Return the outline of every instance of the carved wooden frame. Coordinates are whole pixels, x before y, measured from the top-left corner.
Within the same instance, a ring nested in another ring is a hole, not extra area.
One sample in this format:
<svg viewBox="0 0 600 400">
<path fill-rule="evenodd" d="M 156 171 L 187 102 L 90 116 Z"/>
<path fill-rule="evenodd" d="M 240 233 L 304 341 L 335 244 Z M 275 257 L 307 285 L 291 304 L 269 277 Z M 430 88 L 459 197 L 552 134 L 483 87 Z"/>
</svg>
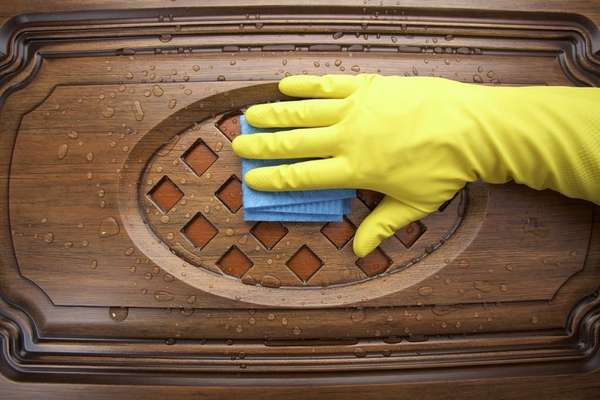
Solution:
<svg viewBox="0 0 600 400">
<path fill-rule="evenodd" d="M 55 306 L 35 284 L 23 278 L 19 286 L 7 287 L 1 282 L 7 273 L 10 254 L 4 253 L 0 276 L 0 365 L 3 373 L 16 379 L 30 381 L 65 381 L 141 383 L 150 376 L 160 372 L 160 382 L 168 384 L 211 384 L 222 381 L 226 384 L 243 384 L 247 378 L 259 379 L 262 384 L 273 384 L 284 378 L 287 382 L 307 383 L 307 378 L 340 382 L 392 382 L 465 377 L 532 375 L 598 369 L 600 293 L 593 291 L 573 307 L 563 330 L 523 331 L 501 337 L 493 333 L 427 338 L 416 336 L 383 339 L 373 336 L 331 341 L 235 340 L 226 337 L 203 340 L 198 338 L 129 340 L 116 338 L 136 333 L 127 325 L 109 332 L 116 337 L 102 337 L 108 330 L 99 323 L 97 338 L 84 337 L 77 329 L 62 331 L 60 326 L 46 325 L 54 319 L 72 323 L 84 315 L 81 307 Z M 142 54 L 146 52 L 193 51 L 203 52 L 254 51 L 304 51 L 315 52 L 362 51 L 388 53 L 440 52 L 449 47 L 470 54 L 533 54 L 540 52 L 556 57 L 567 79 L 577 85 L 598 85 L 600 81 L 600 60 L 593 50 L 599 47 L 597 27 L 583 17 L 535 13 L 496 13 L 485 16 L 447 11 L 405 10 L 400 8 L 314 7 L 300 7 L 260 9 L 260 18 L 241 13 L 235 8 L 187 9 L 165 16 L 156 11 L 96 12 L 19 16 L 9 21 L 0 32 L 6 55 L 0 66 L 0 96 L 3 106 L 10 95 L 25 88 L 42 69 L 43 59 L 87 55 Z M 463 44 L 419 45 L 395 42 L 365 47 L 353 34 L 358 28 L 362 34 L 374 32 L 407 35 L 465 35 Z M 599 215 L 596 207 L 587 263 L 600 264 L 600 226 Z M 232 44 L 233 34 L 242 24 L 245 32 L 279 38 L 264 43 L 253 42 L 254 36 L 244 37 L 245 43 Z M 271 87 L 247 97 L 241 91 L 235 108 L 264 97 L 266 101 L 278 96 Z M 186 129 L 200 118 L 193 106 L 182 112 L 174 130 Z M 0 225 L 8 226 L 7 179 L 2 179 Z M 1 160 L 10 160 L 11 147 L 3 144 Z M 93 315 L 106 314 L 106 308 L 85 310 Z M 347 32 L 341 40 L 329 39 L 334 32 Z M 10 235 L 2 231 L 0 241 L 10 243 Z M 16 128 L 2 122 L 3 134 Z M 168 43 L 156 41 L 162 35 L 170 35 Z M 154 309 L 141 309 L 138 315 L 149 315 Z"/>
</svg>

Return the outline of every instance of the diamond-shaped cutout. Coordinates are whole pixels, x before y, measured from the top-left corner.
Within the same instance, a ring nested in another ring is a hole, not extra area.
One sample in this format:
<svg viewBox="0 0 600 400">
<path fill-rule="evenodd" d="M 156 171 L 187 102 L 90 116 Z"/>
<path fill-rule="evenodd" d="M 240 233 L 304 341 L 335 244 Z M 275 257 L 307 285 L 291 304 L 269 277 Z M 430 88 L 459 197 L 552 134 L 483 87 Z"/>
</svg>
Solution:
<svg viewBox="0 0 600 400">
<path fill-rule="evenodd" d="M 163 213 L 167 213 L 184 195 L 182 191 L 166 176 L 163 176 L 160 180 L 147 194 Z"/>
<path fill-rule="evenodd" d="M 374 191 L 361 189 L 357 191 L 357 196 L 369 209 L 373 210 L 379 203 L 383 199 L 384 195 L 381 193 Z"/>
<path fill-rule="evenodd" d="M 345 216 L 342 221 L 338 222 L 330 222 L 323 226 L 321 233 L 338 249 L 342 249 L 348 242 L 354 234 L 356 227 Z"/>
<path fill-rule="evenodd" d="M 240 134 L 240 117 L 241 113 L 237 112 L 238 113 L 228 114 L 224 116 L 216 123 L 216 127 L 231 141 Z"/>
<path fill-rule="evenodd" d="M 365 257 L 360 258 L 356 261 L 356 265 L 360 267 L 367 276 L 371 277 L 380 274 L 384 272 L 389 268 L 393 261 L 378 247 L 373 251 Z"/>
<path fill-rule="evenodd" d="M 192 170 L 196 175 L 200 176 L 217 160 L 218 156 L 207 146 L 205 142 L 199 139 L 183 154 L 182 159 Z"/>
<path fill-rule="evenodd" d="M 270 250 L 288 233 L 288 229 L 284 225 L 279 222 L 262 221 L 255 224 L 250 231 L 254 237 L 258 240 L 269 250 Z"/>
<path fill-rule="evenodd" d="M 234 276 L 240 278 L 253 266 L 253 262 L 237 247 L 233 244 L 227 251 L 216 263 L 223 272 L 229 275 Z"/>
<path fill-rule="evenodd" d="M 197 248 L 202 249 L 217 235 L 218 231 L 206 217 L 200 213 L 198 213 L 183 227 L 182 231 L 183 235 Z"/>
<path fill-rule="evenodd" d="M 396 231 L 395 235 L 402 243 L 406 248 L 410 248 L 426 231 L 426 226 L 419 221 L 411 223 L 405 227 L 397 231 Z"/>
<path fill-rule="evenodd" d="M 242 187 L 240 179 L 236 176 L 232 175 L 217 191 L 215 194 L 221 201 L 232 213 L 236 213 L 240 209 L 242 205 Z"/>
<path fill-rule="evenodd" d="M 319 257 L 307 246 L 303 245 L 286 263 L 287 267 L 299 277 L 305 283 L 320 269 L 323 263 Z"/>
</svg>

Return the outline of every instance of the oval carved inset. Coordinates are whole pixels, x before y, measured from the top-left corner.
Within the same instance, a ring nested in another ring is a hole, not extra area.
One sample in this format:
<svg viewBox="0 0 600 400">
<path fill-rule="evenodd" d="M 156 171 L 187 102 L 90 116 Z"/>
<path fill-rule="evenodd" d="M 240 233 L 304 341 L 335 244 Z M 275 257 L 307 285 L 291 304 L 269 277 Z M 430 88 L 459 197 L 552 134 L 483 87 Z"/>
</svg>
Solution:
<svg viewBox="0 0 600 400">
<path fill-rule="evenodd" d="M 159 142 L 150 134 L 139 142 L 140 151 L 132 150 L 132 154 L 141 157 L 130 162 L 140 169 L 125 174 L 121 187 L 138 187 L 136 198 L 140 222 L 131 227 L 133 216 L 124 216 L 125 228 L 134 229 L 138 247 L 151 259 L 172 275 L 194 286 L 222 296 L 262 304 L 280 304 L 284 302 L 301 306 L 354 303 L 374 298 L 412 286 L 431 275 L 459 253 L 463 246 L 455 246 L 443 255 L 443 259 L 430 260 L 438 266 L 433 269 L 422 263 L 445 246 L 460 227 L 466 212 L 468 195 L 467 190 L 462 191 L 443 209 L 396 232 L 367 257 L 358 258 L 353 254 L 351 242 L 357 227 L 382 198 L 381 194 L 360 189 L 352 205 L 352 212 L 339 222 L 321 223 L 251 222 L 243 220 L 242 187 L 239 158 L 232 152 L 231 141 L 239 132 L 238 114 L 223 110 Z M 380 290 L 380 283 L 400 279 L 397 287 L 390 282 L 388 292 Z M 139 232 L 140 224 L 148 230 L 146 239 Z M 413 269 L 408 279 L 395 277 Z M 412 268 L 421 263 L 422 273 Z M 176 113 L 169 118 L 180 122 Z M 131 203 L 134 199 L 129 195 L 124 197 Z M 364 292 L 356 291 L 359 286 Z"/>
<path fill-rule="evenodd" d="M 233 153 L 230 140 L 239 131 L 238 114 L 233 114 L 206 120 L 178 136 L 176 145 L 169 143 L 162 146 L 151 159 L 142 177 L 140 199 L 148 224 L 156 235 L 176 254 L 197 267 L 238 279 L 245 284 L 284 288 L 289 287 L 324 287 L 357 283 L 383 274 L 397 272 L 417 262 L 439 248 L 453 234 L 460 223 L 466 207 L 466 196 L 461 192 L 444 210 L 400 230 L 368 256 L 358 260 L 352 251 L 351 241 L 360 222 L 377 204 L 383 196 L 379 193 L 363 190 L 358 191 L 351 213 L 340 222 L 320 223 L 244 222 L 242 206 L 242 187 L 239 158 Z"/>
</svg>

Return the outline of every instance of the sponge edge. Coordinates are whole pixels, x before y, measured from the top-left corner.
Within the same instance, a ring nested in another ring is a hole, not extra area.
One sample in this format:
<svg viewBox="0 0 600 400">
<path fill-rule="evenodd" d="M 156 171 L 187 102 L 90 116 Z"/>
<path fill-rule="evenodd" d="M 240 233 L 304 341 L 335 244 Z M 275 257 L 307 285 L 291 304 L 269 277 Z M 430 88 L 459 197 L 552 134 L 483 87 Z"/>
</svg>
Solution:
<svg viewBox="0 0 600 400">
<path fill-rule="evenodd" d="M 354 189 L 336 189 L 276 192 L 263 192 L 254 190 L 247 186 L 243 180 L 242 187 L 244 221 L 279 221 L 314 222 L 341 221 L 344 214 L 351 212 L 351 200 L 357 195 Z M 258 167 L 293 163 L 307 160 L 305 159 L 281 160 L 266 160 L 242 159 L 242 177 L 250 170 Z M 240 116 L 240 122 L 241 134 L 252 134 L 258 132 L 268 132 L 274 130 L 266 129 L 258 129 L 248 124 L 243 116 Z"/>
</svg>

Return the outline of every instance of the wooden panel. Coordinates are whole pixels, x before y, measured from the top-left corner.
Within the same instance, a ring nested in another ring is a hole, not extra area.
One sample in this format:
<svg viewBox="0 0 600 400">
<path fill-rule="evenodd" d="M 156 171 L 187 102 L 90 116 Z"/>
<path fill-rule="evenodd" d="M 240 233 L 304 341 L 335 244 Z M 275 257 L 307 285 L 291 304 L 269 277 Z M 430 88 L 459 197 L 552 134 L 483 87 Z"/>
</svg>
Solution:
<svg viewBox="0 0 600 400">
<path fill-rule="evenodd" d="M 428 382 L 437 380 L 575 373 L 597 369 L 598 279 L 600 275 L 600 219 L 597 207 L 547 191 L 537 192 L 518 185 L 470 184 L 444 209 L 396 233 L 365 259 L 355 258 L 350 246 L 356 228 L 381 197 L 362 190 L 342 223 L 254 223 L 242 221 L 239 160 L 232 152 L 231 141 L 239 132 L 238 115 L 251 103 L 286 100 L 273 83 L 287 74 L 366 73 L 437 76 L 488 85 L 599 85 L 598 29 L 582 16 L 519 12 L 458 12 L 433 8 L 296 6 L 285 10 L 275 7 L 248 14 L 242 7 L 192 8 L 184 16 L 181 10 L 61 13 L 15 19 L 3 28 L 7 51 L 0 73 L 0 153 L 1 196 L 0 241 L 3 257 L 0 266 L 0 372 L 12 380 L 111 383 L 111 373 L 119 371 L 122 384 L 148 383 L 152 373 L 165 385 L 179 385 L 191 377 L 201 383 L 218 373 L 224 385 L 257 385 L 259 376 L 280 384 L 291 373 L 317 374 L 327 371 L 339 385 L 352 376 L 366 384 L 377 385 L 384 373 L 396 382 Z M 473 373 L 472 365 L 486 366 Z"/>
</svg>

